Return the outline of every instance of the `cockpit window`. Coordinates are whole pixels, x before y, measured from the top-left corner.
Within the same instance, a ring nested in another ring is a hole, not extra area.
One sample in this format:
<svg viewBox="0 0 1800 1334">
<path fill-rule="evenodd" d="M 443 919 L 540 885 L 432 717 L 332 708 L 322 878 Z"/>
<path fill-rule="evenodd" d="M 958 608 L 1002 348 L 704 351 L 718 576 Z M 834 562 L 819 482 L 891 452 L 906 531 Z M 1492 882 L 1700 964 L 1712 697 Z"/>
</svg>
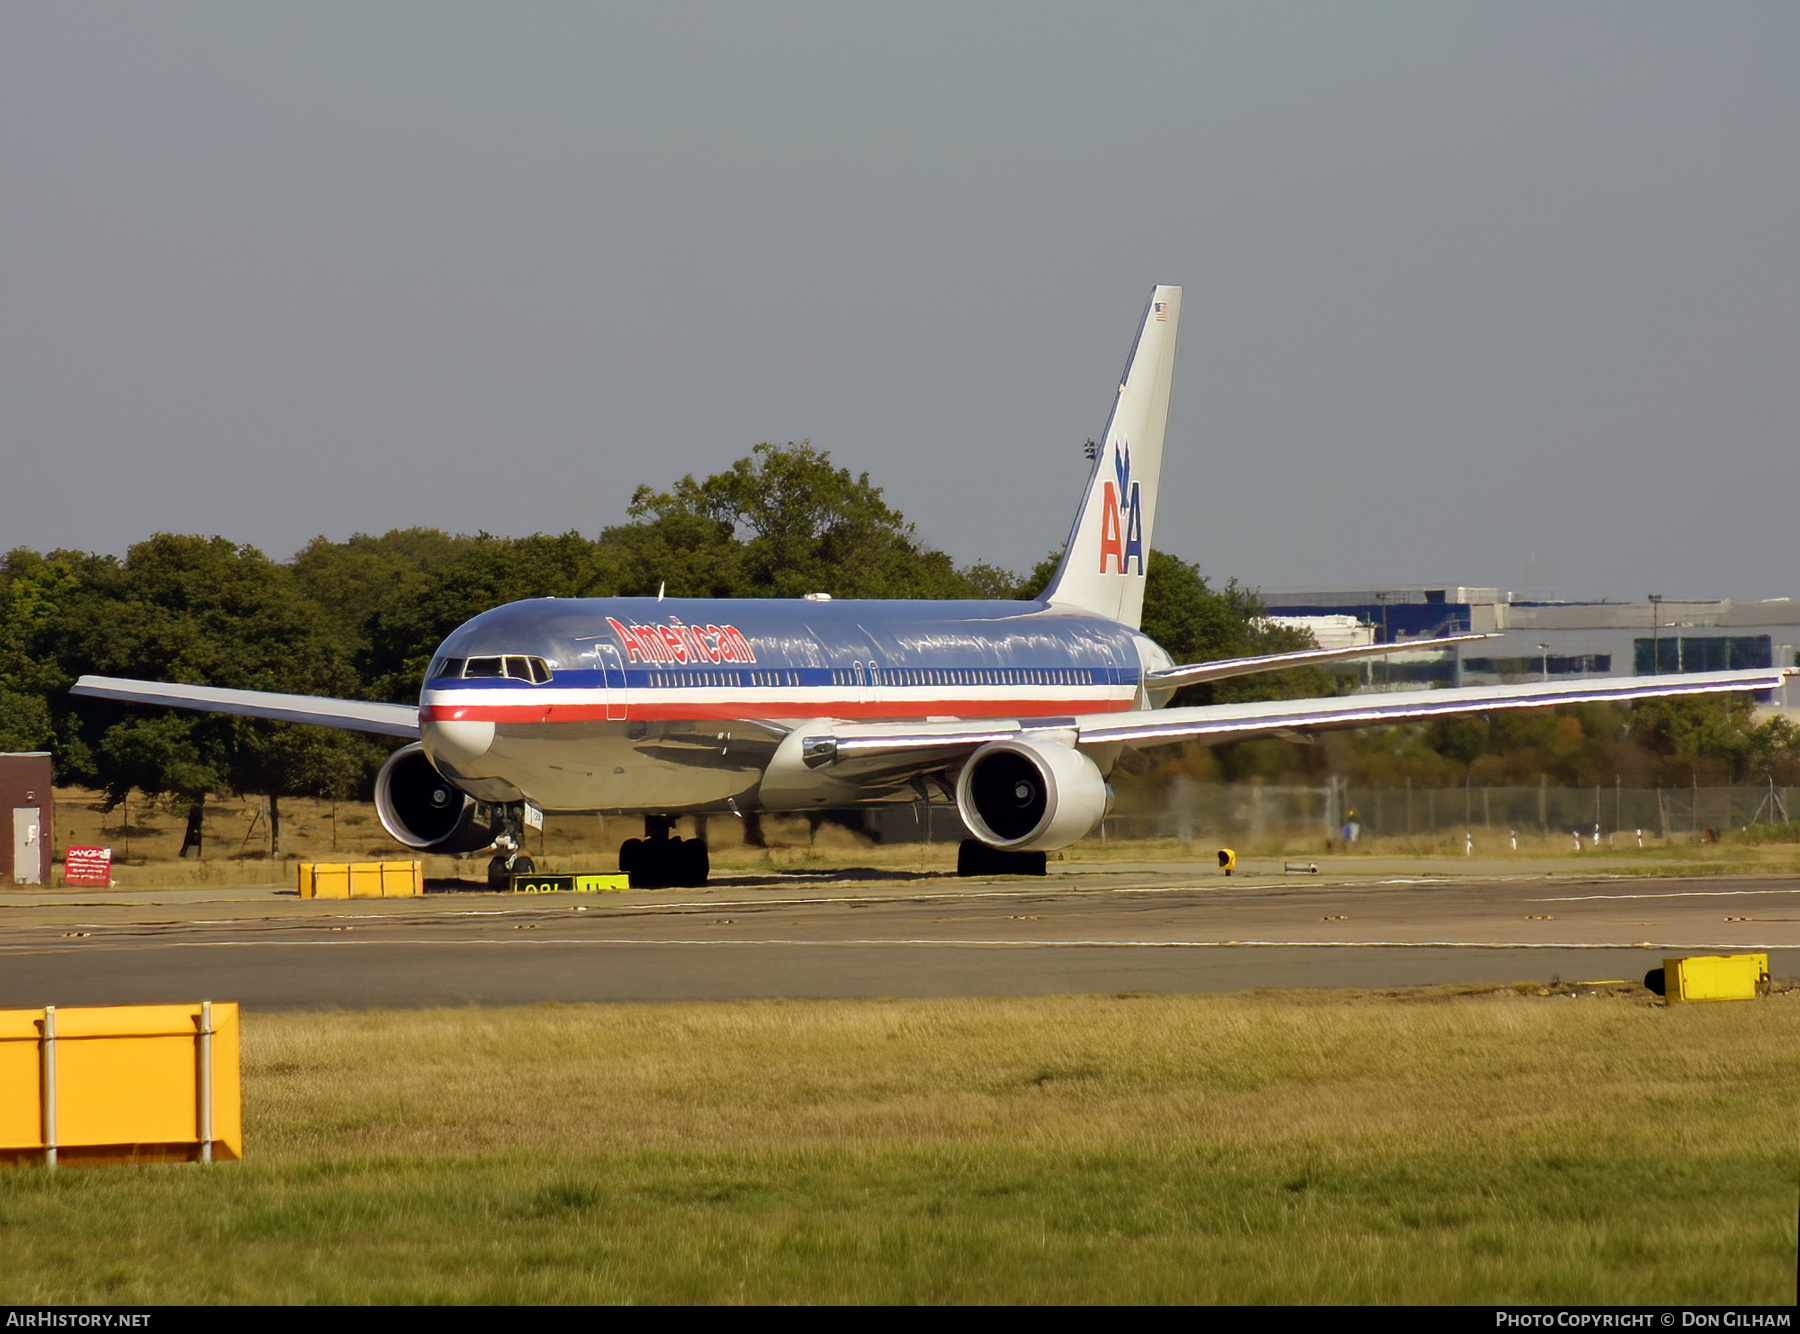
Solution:
<svg viewBox="0 0 1800 1334">
<path fill-rule="evenodd" d="M 504 656 L 468 658 L 461 674 L 465 679 L 494 679 L 509 678 L 537 684 L 548 683 L 552 675 L 547 663 L 542 658 L 524 655 L 508 655 Z M 452 659 L 445 662 L 456 662 Z"/>
<path fill-rule="evenodd" d="M 432 665 L 427 679 L 432 680 L 443 678 L 458 678 L 463 675 L 465 659 L 446 657 L 436 660 Z"/>
</svg>

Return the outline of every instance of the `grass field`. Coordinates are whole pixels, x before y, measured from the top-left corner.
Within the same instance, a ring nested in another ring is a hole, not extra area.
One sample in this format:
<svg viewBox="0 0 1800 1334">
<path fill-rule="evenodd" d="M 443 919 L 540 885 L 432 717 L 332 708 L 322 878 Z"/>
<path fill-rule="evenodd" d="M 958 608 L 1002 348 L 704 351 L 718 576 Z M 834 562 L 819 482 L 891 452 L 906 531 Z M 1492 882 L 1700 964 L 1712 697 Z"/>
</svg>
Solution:
<svg viewBox="0 0 1800 1334">
<path fill-rule="evenodd" d="M 695 1005 L 247 1016 L 244 1026 L 245 1163 L 210 1167 L 15 1169 L 0 1173 L 0 1302 L 79 1302 L 1164 1302 L 1777 1303 L 1795 1298 L 1800 997 L 1665 1009 L 1638 991 L 1515 990 Z"/>
</svg>

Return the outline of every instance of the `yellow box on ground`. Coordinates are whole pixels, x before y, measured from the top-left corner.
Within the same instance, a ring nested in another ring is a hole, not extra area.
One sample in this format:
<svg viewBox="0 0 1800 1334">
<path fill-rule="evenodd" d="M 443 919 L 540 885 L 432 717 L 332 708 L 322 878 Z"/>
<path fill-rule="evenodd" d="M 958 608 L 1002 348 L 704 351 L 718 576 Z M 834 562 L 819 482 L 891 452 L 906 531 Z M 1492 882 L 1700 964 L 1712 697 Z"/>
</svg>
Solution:
<svg viewBox="0 0 1800 1334">
<path fill-rule="evenodd" d="M 0 1010 L 0 1153 L 19 1147 L 42 1146 L 42 1119 L 40 1073 L 41 1010 Z"/>
<path fill-rule="evenodd" d="M 62 1162 L 218 1160 L 242 1157 L 238 1005 L 203 1002 L 177 1005 L 62 1008 L 0 1011 L 0 1160 Z"/>
<path fill-rule="evenodd" d="M 1664 962 L 1664 986 L 1667 1002 L 1673 1003 L 1755 998 L 1769 979 L 1767 954 L 1743 954 L 1726 956 L 1702 956 L 1683 958 L 1666 958 Z"/>
<path fill-rule="evenodd" d="M 423 894 L 423 861 L 383 861 L 359 863 L 298 863 L 297 868 L 297 887 L 300 898 L 330 898 L 418 896 Z"/>
</svg>

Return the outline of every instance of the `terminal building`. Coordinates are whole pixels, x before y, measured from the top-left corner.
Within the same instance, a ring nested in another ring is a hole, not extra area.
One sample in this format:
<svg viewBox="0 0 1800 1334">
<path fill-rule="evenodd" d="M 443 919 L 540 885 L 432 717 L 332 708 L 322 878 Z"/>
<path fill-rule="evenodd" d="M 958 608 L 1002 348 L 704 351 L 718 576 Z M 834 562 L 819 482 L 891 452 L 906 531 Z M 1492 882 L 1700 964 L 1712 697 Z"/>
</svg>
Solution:
<svg viewBox="0 0 1800 1334">
<path fill-rule="evenodd" d="M 1445 652 L 1397 653 L 1362 666 L 1365 689 L 1417 689 L 1429 685 L 1471 686 L 1592 677 L 1690 673 L 1796 665 L 1795 645 L 1800 645 L 1800 603 L 1785 598 L 1754 602 L 1654 597 L 1644 602 L 1534 600 L 1501 589 L 1465 587 L 1413 587 L 1372 590 L 1309 590 L 1260 594 L 1270 619 L 1311 630 L 1322 647 L 1368 643 L 1390 643 L 1470 632 L 1499 636 L 1456 646 Z"/>
</svg>

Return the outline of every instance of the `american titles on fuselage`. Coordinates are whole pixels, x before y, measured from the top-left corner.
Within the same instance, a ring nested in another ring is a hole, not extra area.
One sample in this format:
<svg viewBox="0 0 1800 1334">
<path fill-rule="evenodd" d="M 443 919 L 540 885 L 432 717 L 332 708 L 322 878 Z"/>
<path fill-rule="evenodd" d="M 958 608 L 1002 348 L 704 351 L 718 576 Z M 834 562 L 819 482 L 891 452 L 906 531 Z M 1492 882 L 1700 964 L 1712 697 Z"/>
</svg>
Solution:
<svg viewBox="0 0 1800 1334">
<path fill-rule="evenodd" d="M 631 662 L 676 663 L 753 663 L 757 661 L 755 652 L 747 638 L 733 625 L 686 625 L 677 617 L 670 617 L 667 625 L 635 623 L 628 627 L 609 615 L 607 623 L 619 638 Z"/>
</svg>

